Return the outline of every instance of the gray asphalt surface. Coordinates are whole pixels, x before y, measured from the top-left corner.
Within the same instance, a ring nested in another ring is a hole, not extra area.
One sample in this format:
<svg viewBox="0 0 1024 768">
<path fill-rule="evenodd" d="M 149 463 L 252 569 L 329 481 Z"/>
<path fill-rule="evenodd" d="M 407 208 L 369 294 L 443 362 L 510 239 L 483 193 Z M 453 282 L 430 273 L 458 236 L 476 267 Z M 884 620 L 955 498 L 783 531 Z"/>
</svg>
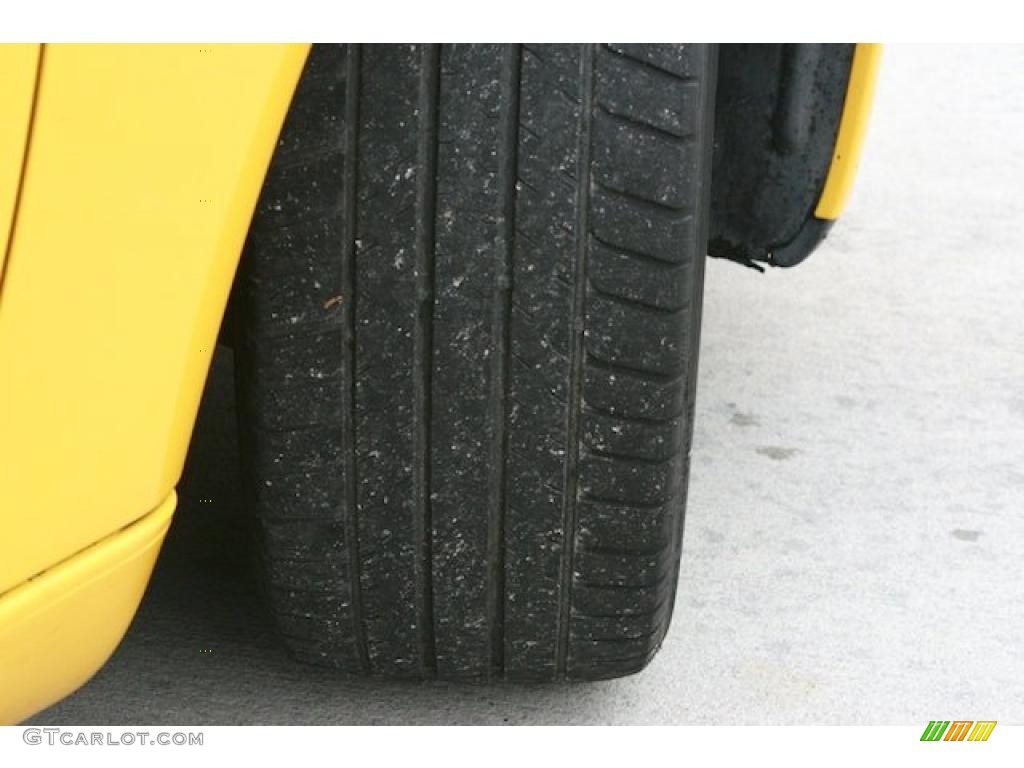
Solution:
<svg viewBox="0 0 1024 768">
<path fill-rule="evenodd" d="M 680 591 L 673 627 L 661 653 L 643 674 L 624 680 L 573 686 L 466 686 L 368 681 L 297 665 L 277 645 L 256 595 L 245 557 L 245 530 L 239 500 L 229 355 L 221 353 L 216 361 L 181 493 L 180 511 L 143 607 L 120 649 L 96 678 L 75 695 L 35 718 L 37 724 L 678 723 L 920 724 L 939 717 L 1024 721 L 1024 219 L 1024 48 L 889 47 L 868 147 L 852 206 L 819 253 L 799 269 L 758 274 L 717 260 L 709 264 L 694 459 Z"/>
</svg>

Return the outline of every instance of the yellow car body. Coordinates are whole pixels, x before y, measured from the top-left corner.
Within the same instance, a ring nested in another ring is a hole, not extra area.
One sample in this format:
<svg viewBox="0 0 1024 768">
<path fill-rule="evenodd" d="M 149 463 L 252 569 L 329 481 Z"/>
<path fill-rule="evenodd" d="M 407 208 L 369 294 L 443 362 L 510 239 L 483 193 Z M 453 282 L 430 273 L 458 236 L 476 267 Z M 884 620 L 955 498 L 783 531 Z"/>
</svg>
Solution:
<svg viewBox="0 0 1024 768">
<path fill-rule="evenodd" d="M 174 495 L 226 300 L 258 193 L 307 51 L 307 46 L 50 45 L 9 47 L 3 52 L 1 213 L 7 235 L 0 298 L 0 721 L 15 722 L 55 701 L 87 680 L 113 651 L 135 612 L 174 508 Z"/>
<path fill-rule="evenodd" d="M 145 588 L 174 509 L 175 494 L 221 319 L 261 184 L 309 48 L 305 45 L 13 45 L 0 49 L 0 226 L 5 244 L 0 270 L 0 722 L 18 722 L 61 698 L 85 682 L 112 653 L 130 623 Z M 858 52 L 840 132 L 840 144 L 817 215 L 835 219 L 845 202 L 860 146 L 878 52 L 866 46 Z"/>
</svg>

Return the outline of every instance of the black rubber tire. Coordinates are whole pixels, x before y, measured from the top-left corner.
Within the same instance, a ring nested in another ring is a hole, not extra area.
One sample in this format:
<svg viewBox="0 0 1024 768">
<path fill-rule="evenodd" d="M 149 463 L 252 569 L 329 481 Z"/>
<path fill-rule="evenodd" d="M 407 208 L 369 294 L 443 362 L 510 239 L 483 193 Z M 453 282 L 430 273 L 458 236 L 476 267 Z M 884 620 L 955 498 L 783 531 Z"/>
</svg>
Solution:
<svg viewBox="0 0 1024 768">
<path fill-rule="evenodd" d="M 365 673 L 450 679 L 592 679 L 622 676 L 642 669 L 658 650 L 669 624 L 678 572 L 692 424 L 706 237 L 714 51 L 703 45 L 366 45 L 314 47 L 294 100 L 255 215 L 237 287 L 240 317 L 236 356 L 244 465 L 273 614 L 286 643 L 299 658 Z"/>
</svg>

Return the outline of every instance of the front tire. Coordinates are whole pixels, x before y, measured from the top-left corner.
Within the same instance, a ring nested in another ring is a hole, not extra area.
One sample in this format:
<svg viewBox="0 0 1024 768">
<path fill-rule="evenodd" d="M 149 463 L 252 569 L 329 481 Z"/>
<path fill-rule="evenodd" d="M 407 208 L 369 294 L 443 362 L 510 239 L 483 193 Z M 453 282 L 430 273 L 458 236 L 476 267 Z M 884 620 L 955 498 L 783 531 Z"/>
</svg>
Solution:
<svg viewBox="0 0 1024 768">
<path fill-rule="evenodd" d="M 597 679 L 635 673 L 653 657 L 668 629 L 677 579 L 693 412 L 707 218 L 713 49 L 697 45 L 441 45 L 315 46 L 298 89 L 255 215 L 238 283 L 240 339 L 236 349 L 243 459 L 272 613 L 287 644 L 298 657 L 363 673 L 453 679 Z"/>
</svg>

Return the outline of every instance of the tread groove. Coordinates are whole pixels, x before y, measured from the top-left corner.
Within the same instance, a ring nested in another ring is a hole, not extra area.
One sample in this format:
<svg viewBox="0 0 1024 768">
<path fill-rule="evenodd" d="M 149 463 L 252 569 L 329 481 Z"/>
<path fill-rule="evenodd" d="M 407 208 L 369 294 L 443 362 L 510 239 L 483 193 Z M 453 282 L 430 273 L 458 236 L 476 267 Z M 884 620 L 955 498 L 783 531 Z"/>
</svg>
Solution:
<svg viewBox="0 0 1024 768">
<path fill-rule="evenodd" d="M 696 82 L 697 78 L 686 76 L 682 76 L 677 73 L 646 60 L 637 57 L 627 52 L 621 51 L 614 48 L 608 44 L 604 44 L 604 49 L 611 54 L 643 68 L 649 69 L 658 73 L 669 76 L 681 82 Z"/>
<path fill-rule="evenodd" d="M 664 385 L 674 384 L 685 378 L 687 373 L 685 366 L 678 370 L 671 372 L 665 372 L 653 370 L 606 359 L 597 356 L 591 352 L 587 352 L 587 364 L 597 369 L 619 374 L 635 376 Z"/>
<path fill-rule="evenodd" d="M 586 451 L 588 455 L 599 458 L 604 458 L 628 464 L 633 464 L 641 466 L 661 467 L 670 464 L 678 458 L 678 451 L 673 451 L 667 456 L 655 458 L 627 453 L 594 448 L 590 447 Z"/>
<path fill-rule="evenodd" d="M 665 317 L 677 317 L 685 314 L 689 308 L 687 304 L 677 306 L 669 308 L 661 306 L 642 300 L 611 292 L 598 286 L 592 279 L 588 278 L 588 283 L 590 290 L 600 297 L 613 303 Z"/>
<path fill-rule="evenodd" d="M 579 551 L 599 556 L 644 556 L 649 557 L 662 555 L 667 549 L 673 546 L 673 542 L 667 541 L 660 545 L 655 547 L 639 547 L 631 548 L 600 545 L 596 546 L 583 544 L 579 547 Z"/>
<path fill-rule="evenodd" d="M 609 242 L 598 235 L 592 234 L 593 239 L 603 247 L 614 253 L 648 263 L 653 267 L 667 272 L 672 270 L 683 269 L 685 265 L 665 259 Z M 691 218 L 688 213 L 685 218 Z"/>
<path fill-rule="evenodd" d="M 665 499 L 658 501 L 653 501 L 626 500 L 587 493 L 581 495 L 581 499 L 592 503 L 605 505 L 615 507 L 624 507 L 638 509 L 662 509 L 666 504 L 671 503 L 672 499 Z"/>
<path fill-rule="evenodd" d="M 620 186 L 614 185 L 596 178 L 592 182 L 602 190 L 616 194 L 626 198 L 638 206 L 652 209 L 659 213 L 669 212 L 678 214 L 691 215 L 691 210 L 687 204 L 678 206 L 669 204 L 654 198 L 648 197 Z"/>
<path fill-rule="evenodd" d="M 351 298 L 342 305 L 346 315 L 342 336 L 343 354 L 348 360 L 350 371 L 357 370 L 356 349 L 356 310 L 355 271 L 359 135 L 359 115 L 361 64 L 361 50 L 359 44 L 348 44 L 346 64 L 347 72 L 345 100 L 346 168 L 343 184 L 345 242 L 343 256 L 342 295 Z M 350 376 L 344 391 L 343 419 L 347 422 L 344 431 L 348 436 L 344 449 L 348 481 L 344 501 L 347 513 L 343 509 L 348 524 L 346 530 L 352 599 L 352 621 L 359 665 L 364 672 L 369 671 L 369 657 L 365 623 L 362 606 L 357 491 L 356 431 L 357 423 L 355 408 L 356 393 L 355 376 Z"/>
<path fill-rule="evenodd" d="M 685 264 L 681 264 L 677 261 L 671 261 L 623 246 L 617 245 L 606 240 L 596 233 L 592 233 L 592 237 L 597 244 L 615 254 L 645 262 L 653 268 L 665 272 L 669 272 L 685 268 Z M 688 219 L 692 217 L 688 214 L 684 217 Z"/>
<path fill-rule="evenodd" d="M 591 582 L 577 579 L 573 582 L 578 586 L 584 588 L 605 591 L 627 591 L 644 592 L 660 586 L 672 574 L 666 571 L 653 581 L 634 584 L 624 584 Z"/>
<path fill-rule="evenodd" d="M 586 403 L 584 408 L 585 412 L 589 412 L 599 416 L 603 416 L 620 420 L 630 423 L 641 425 L 660 426 L 670 425 L 684 415 L 682 411 L 665 418 L 643 417 L 614 412 L 594 405 L 590 403 Z"/>
<path fill-rule="evenodd" d="M 668 596 L 664 596 L 653 607 L 646 609 L 619 612 L 599 613 L 572 611 L 572 619 L 629 619 L 642 618 L 656 616 L 665 609 L 668 602 Z"/>
<path fill-rule="evenodd" d="M 431 427 L 432 421 L 431 374 L 433 363 L 433 323 L 436 201 L 437 197 L 436 183 L 438 124 L 440 89 L 440 53 L 438 45 L 425 45 L 422 54 L 422 69 L 419 100 L 419 130 L 417 152 L 418 184 L 417 193 L 419 214 L 417 218 L 416 266 L 417 320 L 415 326 L 414 353 L 418 364 L 414 366 L 417 455 L 415 483 L 418 509 L 416 534 L 419 557 L 417 563 L 417 620 L 420 630 L 421 667 L 428 676 L 436 671 L 436 644 L 435 640 L 432 577 L 432 558 L 431 459 L 432 444 Z"/>
<path fill-rule="evenodd" d="M 648 133 L 674 145 L 683 146 L 692 144 L 695 137 L 691 134 L 679 135 L 660 127 L 633 117 L 614 112 L 606 105 L 597 102 L 596 106 L 602 115 L 616 122 L 633 127 L 639 131 Z"/>
<path fill-rule="evenodd" d="M 509 453 L 507 415 L 511 343 L 512 279 L 516 231 L 516 194 L 518 175 L 518 149 L 521 126 L 519 108 L 522 46 L 511 45 L 504 48 L 503 75 L 503 96 L 504 122 L 500 139 L 499 162 L 505 182 L 500 203 L 502 210 L 502 248 L 497 249 L 500 261 L 495 271 L 495 297 L 492 322 L 493 346 L 496 352 L 492 356 L 492 402 L 493 436 L 490 486 L 491 494 L 488 552 L 490 558 L 488 600 L 488 619 L 491 636 L 491 666 L 497 676 L 504 677 L 506 649 L 504 618 L 506 545 L 505 541 L 508 500 L 507 458 Z"/>
<path fill-rule="evenodd" d="M 580 61 L 580 115 L 576 211 L 576 271 L 572 297 L 570 358 L 571 362 L 566 436 L 567 440 L 562 519 L 562 545 L 559 593 L 559 621 L 555 667 L 556 676 L 566 675 L 569 653 L 570 623 L 576 530 L 577 526 L 578 466 L 581 448 L 580 430 L 583 396 L 585 340 L 584 336 L 587 259 L 590 243 L 589 205 L 591 181 L 591 154 L 594 77 L 594 53 L 592 45 L 584 45 Z"/>
</svg>

